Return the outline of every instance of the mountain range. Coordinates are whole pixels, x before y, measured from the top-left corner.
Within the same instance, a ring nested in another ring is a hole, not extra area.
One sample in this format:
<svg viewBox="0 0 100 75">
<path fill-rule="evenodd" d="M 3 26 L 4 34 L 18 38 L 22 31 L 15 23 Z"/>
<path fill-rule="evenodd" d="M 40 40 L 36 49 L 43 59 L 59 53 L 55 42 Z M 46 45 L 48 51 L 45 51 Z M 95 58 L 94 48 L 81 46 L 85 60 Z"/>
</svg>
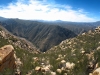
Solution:
<svg viewBox="0 0 100 75">
<path fill-rule="evenodd" d="M 87 23 L 79 22 L 74 22 L 58 21 L 60 20 L 56 21 L 46 21 L 30 20 L 23 20 L 19 19 L 15 18 L 17 19 L 12 19 L 0 17 L 0 21 L 1 21 L 3 27 L 5 27 L 8 31 L 17 36 L 25 38 L 33 43 L 33 45 L 35 45 L 40 51 L 44 52 L 51 48 L 52 47 L 59 44 L 62 41 L 66 39 L 72 38 L 78 35 L 84 33 L 82 32 L 87 32 L 89 30 L 94 30 L 94 28 L 98 26 L 100 24 L 99 20 L 98 22 L 91 22 Z"/>
</svg>

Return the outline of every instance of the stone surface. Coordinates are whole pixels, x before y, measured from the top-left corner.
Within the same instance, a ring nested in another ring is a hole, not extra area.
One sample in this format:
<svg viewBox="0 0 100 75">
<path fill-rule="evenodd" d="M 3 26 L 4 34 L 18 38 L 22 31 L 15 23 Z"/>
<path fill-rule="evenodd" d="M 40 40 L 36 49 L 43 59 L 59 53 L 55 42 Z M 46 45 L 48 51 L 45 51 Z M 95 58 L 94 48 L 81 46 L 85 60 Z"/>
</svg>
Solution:
<svg viewBox="0 0 100 75">
<path fill-rule="evenodd" d="M 15 62 L 14 53 L 14 49 L 12 45 L 5 45 L 4 47 L 0 48 L 0 71 L 4 70 L 6 68 L 14 68 L 15 66 Z"/>
<path fill-rule="evenodd" d="M 98 68 L 94 71 L 92 75 L 100 75 L 100 67 Z"/>
<path fill-rule="evenodd" d="M 60 69 L 55 70 L 57 71 L 57 73 L 61 74 L 62 70 Z"/>
<path fill-rule="evenodd" d="M 37 66 L 35 69 L 35 71 L 37 71 L 41 70 L 41 67 Z"/>
<path fill-rule="evenodd" d="M 66 68 L 69 69 L 73 69 L 75 65 L 74 63 L 67 62 L 66 64 Z"/>
</svg>

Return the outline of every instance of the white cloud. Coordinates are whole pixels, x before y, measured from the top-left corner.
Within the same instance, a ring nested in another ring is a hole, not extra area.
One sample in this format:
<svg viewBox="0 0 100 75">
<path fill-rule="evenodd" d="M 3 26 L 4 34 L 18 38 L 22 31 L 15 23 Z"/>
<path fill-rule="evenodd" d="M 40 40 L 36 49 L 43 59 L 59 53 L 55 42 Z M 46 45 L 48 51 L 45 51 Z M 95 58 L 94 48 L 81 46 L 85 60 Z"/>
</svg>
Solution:
<svg viewBox="0 0 100 75">
<path fill-rule="evenodd" d="M 0 6 L 0 16 L 8 18 L 15 18 L 24 19 L 39 20 L 60 20 L 67 21 L 82 22 L 89 22 L 96 21 L 96 20 L 92 18 L 87 16 L 87 12 L 83 12 L 85 11 L 82 9 L 78 9 L 76 10 L 72 9 L 72 7 L 68 5 L 61 5 L 53 3 L 48 3 L 47 1 L 49 0 L 30 0 L 26 2 L 24 1 L 26 0 L 19 0 L 15 3 L 10 3 L 9 5 L 2 8 L 2 6 Z"/>
</svg>

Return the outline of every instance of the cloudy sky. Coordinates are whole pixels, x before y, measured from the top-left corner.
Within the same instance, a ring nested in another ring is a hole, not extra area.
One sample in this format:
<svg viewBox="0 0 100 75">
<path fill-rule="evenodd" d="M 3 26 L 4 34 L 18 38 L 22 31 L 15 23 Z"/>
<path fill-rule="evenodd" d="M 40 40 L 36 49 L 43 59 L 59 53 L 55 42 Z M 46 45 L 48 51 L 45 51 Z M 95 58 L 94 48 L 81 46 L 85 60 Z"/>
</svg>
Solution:
<svg viewBox="0 0 100 75">
<path fill-rule="evenodd" d="M 67 21 L 80 22 L 89 22 L 100 21 L 100 0 L 0 0 L 0 16 L 7 18 L 17 18 L 21 19 L 36 20 L 46 20 L 50 21 L 59 20 Z"/>
</svg>

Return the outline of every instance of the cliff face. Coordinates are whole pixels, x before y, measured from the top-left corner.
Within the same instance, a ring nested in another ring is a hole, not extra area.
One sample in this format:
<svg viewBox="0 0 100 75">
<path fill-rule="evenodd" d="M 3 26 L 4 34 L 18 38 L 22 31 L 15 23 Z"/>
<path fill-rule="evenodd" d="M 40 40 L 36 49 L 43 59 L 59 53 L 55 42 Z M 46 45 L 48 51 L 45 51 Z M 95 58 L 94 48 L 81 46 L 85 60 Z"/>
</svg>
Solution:
<svg viewBox="0 0 100 75">
<path fill-rule="evenodd" d="M 15 64 L 14 51 L 14 49 L 12 45 L 5 45 L 4 47 L 0 48 L 0 71 L 2 71 L 6 68 L 14 68 Z"/>
</svg>

